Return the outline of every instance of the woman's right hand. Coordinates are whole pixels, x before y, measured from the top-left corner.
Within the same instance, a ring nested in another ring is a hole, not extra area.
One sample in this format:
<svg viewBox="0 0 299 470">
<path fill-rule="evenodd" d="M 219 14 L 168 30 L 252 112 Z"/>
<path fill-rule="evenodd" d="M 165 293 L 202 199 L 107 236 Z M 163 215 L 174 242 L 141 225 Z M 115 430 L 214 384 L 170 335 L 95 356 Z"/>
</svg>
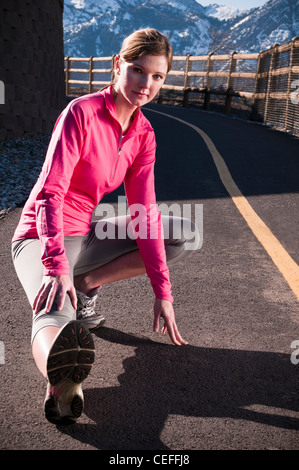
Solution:
<svg viewBox="0 0 299 470">
<path fill-rule="evenodd" d="M 45 312 L 49 313 L 52 307 L 54 300 L 57 301 L 57 309 L 60 310 L 63 308 L 67 292 L 69 294 L 72 304 L 75 309 L 77 308 L 77 300 L 76 291 L 69 275 L 59 275 L 55 276 L 43 276 L 42 284 L 34 300 L 32 308 L 33 308 L 33 313 L 36 314 L 40 311 L 45 301 L 46 301 L 45 308 Z"/>
<path fill-rule="evenodd" d="M 177 327 L 175 319 L 175 315 L 172 303 L 168 300 L 156 299 L 154 306 L 154 318 L 153 331 L 158 332 L 159 330 L 160 319 L 163 318 L 164 322 L 164 325 L 162 329 L 162 333 L 165 334 L 167 330 L 171 340 L 174 344 L 179 346 L 189 344 L 181 336 Z"/>
</svg>

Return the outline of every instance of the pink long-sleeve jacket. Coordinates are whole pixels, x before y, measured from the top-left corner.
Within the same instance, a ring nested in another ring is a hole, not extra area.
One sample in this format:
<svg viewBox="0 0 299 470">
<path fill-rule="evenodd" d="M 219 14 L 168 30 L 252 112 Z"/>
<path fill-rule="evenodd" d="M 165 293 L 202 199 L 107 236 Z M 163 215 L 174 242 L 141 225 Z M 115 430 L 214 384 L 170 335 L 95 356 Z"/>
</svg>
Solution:
<svg viewBox="0 0 299 470">
<path fill-rule="evenodd" d="M 93 211 L 105 194 L 112 192 L 124 182 L 128 205 L 141 204 L 145 209 L 146 236 L 135 237 L 156 297 L 173 301 L 164 245 L 161 217 L 157 207 L 154 184 L 154 168 L 156 145 L 154 132 L 149 122 L 138 108 L 128 134 L 122 137 L 122 130 L 117 118 L 111 86 L 100 92 L 84 96 L 72 101 L 62 113 L 56 123 L 41 173 L 23 209 L 21 217 L 13 237 L 13 241 L 25 238 L 40 238 L 42 245 L 42 259 L 45 275 L 69 274 L 69 267 L 64 248 L 64 236 L 82 236 L 89 232 Z M 131 211 L 131 218 L 138 217 Z"/>
</svg>

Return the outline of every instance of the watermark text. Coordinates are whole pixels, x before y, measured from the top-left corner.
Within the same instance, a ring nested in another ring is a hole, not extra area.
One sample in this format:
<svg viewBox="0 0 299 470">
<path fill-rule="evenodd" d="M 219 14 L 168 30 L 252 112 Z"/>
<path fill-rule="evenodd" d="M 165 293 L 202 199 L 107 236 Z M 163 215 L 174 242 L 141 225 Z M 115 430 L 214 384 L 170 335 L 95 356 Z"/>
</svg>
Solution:
<svg viewBox="0 0 299 470">
<path fill-rule="evenodd" d="M 292 81 L 291 85 L 291 89 L 295 89 L 294 91 L 290 93 L 290 99 L 293 105 L 294 104 L 299 104 L 299 79 Z"/>
<path fill-rule="evenodd" d="M 98 239 L 160 239 L 185 240 L 185 250 L 191 250 L 200 249 L 203 242 L 203 204 L 180 204 L 176 203 L 168 204 L 164 203 L 156 204 L 151 204 L 147 207 L 139 203 L 133 204 L 127 209 L 126 196 L 119 196 L 117 206 L 107 203 L 99 204 L 95 211 L 95 216 L 100 219 L 97 224 L 95 229 L 95 233 Z M 158 222 L 161 213 L 162 218 L 163 232 L 161 234 L 161 227 Z"/>
<path fill-rule="evenodd" d="M 299 362 L 299 340 L 294 340 L 293 342 L 292 340 L 291 346 L 290 344 L 291 349 L 295 349 L 291 354 L 291 360 L 292 364 L 297 365 Z"/>
<path fill-rule="evenodd" d="M 1 365 L 5 364 L 5 351 L 4 344 L 1 340 L 0 342 L 0 365 L 3 364 Z"/>
<path fill-rule="evenodd" d="M 4 82 L 0 80 L 0 105 L 3 104 L 5 104 L 5 87 Z"/>
</svg>

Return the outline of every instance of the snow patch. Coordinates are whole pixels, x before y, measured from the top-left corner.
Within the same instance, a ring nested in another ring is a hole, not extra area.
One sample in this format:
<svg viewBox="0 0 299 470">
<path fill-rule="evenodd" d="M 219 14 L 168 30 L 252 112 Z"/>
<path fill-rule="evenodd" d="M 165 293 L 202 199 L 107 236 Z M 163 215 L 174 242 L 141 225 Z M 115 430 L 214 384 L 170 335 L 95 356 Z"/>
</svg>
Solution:
<svg viewBox="0 0 299 470">
<path fill-rule="evenodd" d="M 224 5 L 212 4 L 205 7 L 205 12 L 207 16 L 212 16 L 210 17 L 216 18 L 221 21 L 226 21 L 230 19 L 233 19 L 248 12 L 248 10 L 244 9 L 240 9 L 230 6 Z M 199 4 L 200 4 L 200 0 L 196 0 Z"/>
</svg>

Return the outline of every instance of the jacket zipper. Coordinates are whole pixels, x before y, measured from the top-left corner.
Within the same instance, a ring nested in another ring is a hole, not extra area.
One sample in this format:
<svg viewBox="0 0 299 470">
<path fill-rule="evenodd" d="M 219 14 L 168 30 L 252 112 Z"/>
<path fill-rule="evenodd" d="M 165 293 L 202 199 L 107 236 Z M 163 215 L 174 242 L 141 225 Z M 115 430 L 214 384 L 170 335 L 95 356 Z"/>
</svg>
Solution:
<svg viewBox="0 0 299 470">
<path fill-rule="evenodd" d="M 113 182 L 116 173 L 117 165 L 119 161 L 120 155 L 122 149 L 121 144 L 122 146 L 122 131 L 120 134 L 118 145 L 118 151 L 116 159 L 113 170 L 112 175 L 111 181 Z M 140 132 L 135 132 L 134 135 L 138 134 Z M 131 135 L 130 137 L 132 137 Z"/>
<path fill-rule="evenodd" d="M 120 134 L 119 142 L 118 147 L 118 152 L 117 156 L 113 170 L 112 175 L 112 181 L 113 181 L 115 176 L 116 170 L 120 155 L 122 148 L 121 149 L 122 134 Z"/>
</svg>

